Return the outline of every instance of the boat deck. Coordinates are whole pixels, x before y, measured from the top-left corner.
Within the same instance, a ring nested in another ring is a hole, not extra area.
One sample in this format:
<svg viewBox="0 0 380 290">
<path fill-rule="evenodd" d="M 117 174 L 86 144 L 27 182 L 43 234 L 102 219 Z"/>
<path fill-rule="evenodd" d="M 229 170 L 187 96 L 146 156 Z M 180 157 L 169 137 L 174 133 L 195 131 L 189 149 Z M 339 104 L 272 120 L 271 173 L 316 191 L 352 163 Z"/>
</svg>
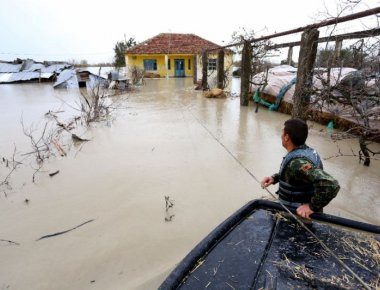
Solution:
<svg viewBox="0 0 380 290">
<path fill-rule="evenodd" d="M 304 229 L 286 213 L 277 210 L 259 206 L 238 222 L 238 216 L 243 217 L 244 211 L 236 214 L 221 225 L 192 251 L 162 285 L 161 289 L 263 289 L 273 289 L 342 288 L 359 289 L 363 287 L 351 274 Z M 378 280 L 379 266 L 379 235 L 360 232 L 352 228 L 360 228 L 374 232 L 379 232 L 379 227 L 358 223 L 353 221 L 351 229 L 337 225 L 351 226 L 349 220 L 322 214 L 318 214 L 320 219 L 330 223 L 315 221 L 307 225 L 311 231 L 331 249 L 349 267 L 371 287 L 375 287 Z M 191 258 L 194 264 L 189 266 Z M 188 269 L 183 268 L 187 263 Z M 230 226 L 235 222 L 235 226 Z"/>
</svg>

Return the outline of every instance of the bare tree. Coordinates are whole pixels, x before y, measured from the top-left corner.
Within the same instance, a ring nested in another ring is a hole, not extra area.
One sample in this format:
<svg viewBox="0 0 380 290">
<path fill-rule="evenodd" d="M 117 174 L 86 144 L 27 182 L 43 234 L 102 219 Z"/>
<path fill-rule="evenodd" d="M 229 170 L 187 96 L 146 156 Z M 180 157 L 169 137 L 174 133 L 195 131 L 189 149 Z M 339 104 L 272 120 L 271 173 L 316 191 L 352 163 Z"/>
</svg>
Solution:
<svg viewBox="0 0 380 290">
<path fill-rule="evenodd" d="M 323 76 L 319 77 L 321 81 L 322 87 L 315 90 L 317 100 L 313 105 L 322 111 L 326 111 L 331 113 L 336 123 L 343 122 L 338 120 L 342 118 L 347 120 L 350 128 L 343 133 L 345 134 L 350 133 L 358 135 L 360 150 L 359 154 L 360 159 L 363 153 L 364 165 L 368 166 L 370 163 L 370 154 L 375 155 L 380 153 L 370 149 L 369 145 L 374 141 L 380 141 L 380 129 L 379 125 L 380 117 L 380 93 L 379 78 L 375 79 L 369 79 L 361 72 L 354 72 L 342 78 L 342 73 L 338 70 L 336 83 L 331 81 L 331 73 L 327 73 Z M 368 83 L 373 83 L 369 88 Z M 331 72 L 331 68 L 327 70 Z"/>
<path fill-rule="evenodd" d="M 332 120 L 336 123 L 345 124 L 346 130 L 339 134 L 335 134 L 335 137 L 342 138 L 354 134 L 358 137 L 360 150 L 357 155 L 353 152 L 352 156 L 358 156 L 365 166 L 369 166 L 371 158 L 380 153 L 380 151 L 373 150 L 370 145 L 375 141 L 380 141 L 380 38 L 368 35 L 367 39 L 361 39 L 349 46 L 343 49 L 339 48 L 339 57 L 337 57 L 337 47 L 334 51 L 327 42 L 325 47 L 319 54 L 317 61 L 317 66 L 324 66 L 327 68 L 315 71 L 315 78 L 319 84 L 314 87 L 313 93 L 315 97 L 312 106 L 317 108 L 322 112 L 329 112 L 332 116 Z M 339 15 L 346 11 L 351 11 L 363 1 L 349 0 L 341 3 L 345 5 L 340 8 Z M 345 67 L 350 67 L 358 70 L 347 71 Z M 330 35 L 336 27 L 332 27 Z M 377 20 L 377 28 L 380 24 Z M 344 155 L 341 153 L 336 156 Z"/>
<path fill-rule="evenodd" d="M 251 44 L 252 48 L 252 55 L 251 76 L 264 71 L 271 65 L 266 59 L 274 55 L 278 50 L 268 50 L 267 48 L 274 44 L 269 40 L 254 42 Z M 235 43 L 239 42 L 250 41 L 255 38 L 256 34 L 253 30 L 248 31 L 244 26 L 237 31 L 233 32 L 232 37 L 231 43 Z M 236 53 L 241 54 L 243 46 L 242 45 L 236 46 L 235 51 Z"/>
</svg>

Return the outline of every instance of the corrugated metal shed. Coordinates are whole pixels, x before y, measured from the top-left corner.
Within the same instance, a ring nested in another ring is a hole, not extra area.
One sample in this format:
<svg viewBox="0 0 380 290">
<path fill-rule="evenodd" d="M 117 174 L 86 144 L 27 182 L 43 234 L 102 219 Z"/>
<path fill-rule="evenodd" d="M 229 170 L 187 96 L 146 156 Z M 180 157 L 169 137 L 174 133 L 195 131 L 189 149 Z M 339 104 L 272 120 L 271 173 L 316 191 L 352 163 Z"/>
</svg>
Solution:
<svg viewBox="0 0 380 290">
<path fill-rule="evenodd" d="M 9 83 L 45 79 L 49 79 L 55 75 L 59 76 L 53 86 L 55 88 L 61 87 L 70 88 L 77 88 L 80 86 L 85 86 L 89 88 L 93 87 L 99 84 L 103 84 L 105 80 L 104 76 L 99 76 L 99 69 L 90 68 L 74 69 L 70 64 L 64 63 L 37 63 L 33 60 L 27 59 L 18 64 L 6 62 L 0 64 L 0 83 Z M 21 59 L 16 61 L 21 62 Z"/>
<path fill-rule="evenodd" d="M 106 81 L 105 78 L 95 74 L 86 69 L 77 69 L 77 70 L 70 68 L 71 69 L 66 69 L 61 72 L 58 77 L 56 82 L 53 85 L 54 88 L 79 88 L 80 84 L 85 83 L 86 88 L 93 88 L 99 84 L 103 85 Z"/>
</svg>

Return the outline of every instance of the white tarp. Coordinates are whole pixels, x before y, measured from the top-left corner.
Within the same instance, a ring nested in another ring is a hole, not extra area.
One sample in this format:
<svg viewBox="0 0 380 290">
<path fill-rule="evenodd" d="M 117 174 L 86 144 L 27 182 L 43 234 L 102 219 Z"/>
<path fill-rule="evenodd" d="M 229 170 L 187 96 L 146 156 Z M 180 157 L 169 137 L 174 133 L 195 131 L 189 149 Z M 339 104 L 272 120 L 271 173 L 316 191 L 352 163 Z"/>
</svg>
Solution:
<svg viewBox="0 0 380 290">
<path fill-rule="evenodd" d="M 267 86 L 264 87 L 259 85 L 252 85 L 251 87 L 253 91 L 254 91 L 261 87 L 263 93 L 270 95 L 275 96 L 279 93 L 282 87 L 290 83 L 297 75 L 297 68 L 287 65 L 282 65 L 269 69 L 267 79 Z M 358 70 L 351 68 L 332 68 L 330 71 L 330 85 L 334 86 L 339 81 L 340 81 L 349 74 Z M 313 82 L 314 88 L 320 89 L 323 87 L 322 80 L 327 80 L 327 69 L 323 68 L 317 68 L 314 71 Z M 293 85 L 286 93 L 283 98 L 286 102 L 292 103 L 295 89 L 295 85 Z M 265 73 L 263 72 L 253 76 L 252 80 L 255 84 L 259 84 L 264 83 L 265 79 Z"/>
<path fill-rule="evenodd" d="M 291 66 L 287 65 L 282 65 L 275 67 L 268 70 L 267 82 L 268 84 L 264 88 L 262 92 L 269 95 L 276 96 L 279 92 L 281 88 L 295 78 L 297 73 L 297 69 Z M 259 85 L 265 82 L 265 78 L 266 72 L 261 73 L 257 74 L 252 78 L 252 82 L 257 85 L 252 85 L 252 90 L 255 91 L 259 87 L 264 87 Z M 289 91 L 292 91 L 291 96 L 293 95 L 294 91 L 294 87 L 290 88 L 287 94 L 289 95 Z"/>
</svg>

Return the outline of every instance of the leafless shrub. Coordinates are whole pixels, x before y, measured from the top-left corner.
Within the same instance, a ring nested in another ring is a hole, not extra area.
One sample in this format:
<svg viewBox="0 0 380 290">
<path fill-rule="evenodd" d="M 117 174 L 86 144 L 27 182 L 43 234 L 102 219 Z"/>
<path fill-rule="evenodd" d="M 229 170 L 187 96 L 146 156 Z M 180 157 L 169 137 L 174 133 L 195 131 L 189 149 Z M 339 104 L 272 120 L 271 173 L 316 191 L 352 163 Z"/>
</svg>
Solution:
<svg viewBox="0 0 380 290">
<path fill-rule="evenodd" d="M 51 155 L 51 146 L 53 137 L 53 133 L 47 131 L 48 122 L 46 122 L 42 131 L 39 135 L 38 130 L 31 125 L 29 128 L 26 128 L 24 124 L 23 119 L 21 119 L 21 123 L 24 135 L 29 138 L 32 149 L 32 151 L 26 154 L 31 154 L 35 156 L 37 163 L 41 163 Z"/>
<path fill-rule="evenodd" d="M 223 88 L 229 87 L 228 86 L 232 78 L 231 72 L 232 70 L 233 63 L 230 64 L 224 68 L 223 73 Z M 209 85 L 212 88 L 217 86 L 217 70 L 208 70 L 207 77 L 209 80 L 210 78 Z M 202 65 L 202 60 L 200 60 L 200 64 Z"/>
<path fill-rule="evenodd" d="M 0 179 L 0 192 L 4 192 L 7 197 L 7 191 L 12 189 L 9 180 L 12 173 L 14 173 L 19 165 L 28 158 L 32 158 L 30 165 L 33 171 L 32 180 L 34 183 L 38 173 L 42 172 L 45 160 L 58 153 L 61 157 L 66 156 L 72 144 L 82 144 L 77 153 L 81 150 L 84 142 L 89 140 L 81 137 L 72 131 L 76 129 L 80 129 L 82 125 L 85 128 L 94 122 L 109 121 L 110 114 L 114 111 L 119 109 L 123 109 L 122 103 L 126 99 L 121 97 L 113 100 L 111 98 L 101 86 L 101 82 L 97 81 L 95 86 L 85 91 L 81 91 L 81 95 L 77 103 L 73 105 L 61 100 L 65 104 L 79 113 L 64 121 L 59 118 L 57 114 L 65 112 L 63 110 L 57 111 L 50 110 L 44 114 L 45 120 L 43 127 L 38 127 L 32 124 L 28 125 L 25 124 L 22 115 L 20 121 L 23 132 L 30 142 L 31 150 L 25 153 L 20 153 L 20 156 L 24 158 L 21 162 L 16 160 L 16 145 L 12 159 L 3 158 L 5 166 L 10 168 L 10 171 L 2 181 Z"/>
<path fill-rule="evenodd" d="M 66 131 L 70 133 L 74 129 L 76 124 L 74 123 L 81 117 L 75 117 L 67 123 L 66 124 L 60 121 L 58 118 L 57 114 L 65 111 L 56 111 L 56 112 L 49 110 L 45 115 L 46 118 L 51 119 L 55 121 L 58 128 L 57 133 L 61 133 L 62 130 Z"/>
<path fill-rule="evenodd" d="M 273 44 L 271 40 L 260 41 L 251 43 L 252 49 L 252 58 L 251 75 L 254 75 L 260 72 L 264 71 L 271 66 L 269 62 L 265 60 L 273 55 L 279 51 L 275 49 L 268 50 L 268 47 L 272 46 Z M 243 27 L 237 31 L 233 32 L 232 37 L 231 43 L 234 43 L 253 40 L 256 36 L 255 31 L 251 30 L 249 31 Z M 242 45 L 235 47 L 235 52 L 240 54 L 242 51 Z"/>
<path fill-rule="evenodd" d="M 2 193 L 3 191 L 4 196 L 7 197 L 7 192 L 8 192 L 13 189 L 12 188 L 10 183 L 9 180 L 11 176 L 22 163 L 23 160 L 20 161 L 16 160 L 17 150 L 15 143 L 14 146 L 14 150 L 11 158 L 9 159 L 8 159 L 4 157 L 1 158 L 0 163 L 3 163 L 4 166 L 9 169 L 8 173 L 0 183 L 0 189 Z"/>
<path fill-rule="evenodd" d="M 171 214 L 170 209 L 174 206 L 174 202 L 172 200 L 171 201 L 169 196 L 165 196 L 165 213 L 166 211 L 165 221 L 168 222 L 172 221 L 172 220 L 175 215 L 173 214 Z"/>
<path fill-rule="evenodd" d="M 108 99 L 105 93 L 105 91 L 100 89 L 99 83 L 95 88 L 91 88 L 90 93 L 81 91 L 81 111 L 85 121 L 88 126 L 91 122 L 96 122 L 104 120 L 109 116 L 110 110 L 110 104 Z"/>
<path fill-rule="evenodd" d="M 129 68 L 129 70 L 131 78 L 132 85 L 143 85 L 144 83 L 144 75 L 145 71 L 142 69 L 136 66 L 133 66 Z"/>
<path fill-rule="evenodd" d="M 172 200 L 171 201 L 169 196 L 165 196 L 165 203 L 166 211 L 170 210 L 168 209 L 174 206 L 174 202 Z"/>
<path fill-rule="evenodd" d="M 40 172 L 43 166 L 43 162 L 47 159 L 54 154 L 52 148 L 53 150 L 54 143 L 58 144 L 54 139 L 56 131 L 55 129 L 47 130 L 49 122 L 46 122 L 43 128 L 42 132 L 38 132 L 38 130 L 32 125 L 28 128 L 25 127 L 23 119 L 21 117 L 21 123 L 25 137 L 29 138 L 32 150 L 31 152 L 24 154 L 25 155 L 33 155 L 36 161 L 35 166 L 32 163 L 31 167 L 33 168 L 34 172 L 32 177 L 32 181 L 35 182 L 35 177 L 38 172 Z"/>
</svg>

